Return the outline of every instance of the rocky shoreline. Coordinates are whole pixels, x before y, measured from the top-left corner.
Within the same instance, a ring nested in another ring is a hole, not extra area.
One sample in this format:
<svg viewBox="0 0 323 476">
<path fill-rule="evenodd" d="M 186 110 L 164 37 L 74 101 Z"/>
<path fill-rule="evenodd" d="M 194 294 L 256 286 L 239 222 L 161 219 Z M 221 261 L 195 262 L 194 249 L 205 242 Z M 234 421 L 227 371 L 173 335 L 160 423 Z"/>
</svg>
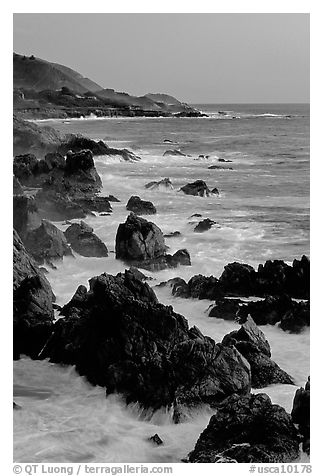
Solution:
<svg viewBox="0 0 323 476">
<path fill-rule="evenodd" d="M 266 394 L 251 394 L 251 388 L 260 388 L 279 383 L 294 385 L 294 379 L 272 360 L 270 346 L 259 326 L 279 323 L 282 330 L 300 333 L 309 323 L 310 262 L 306 255 L 290 264 L 277 260 L 260 264 L 257 270 L 245 263 L 228 263 L 220 277 L 195 275 L 187 283 L 181 278 L 175 278 L 162 285 L 171 287 L 173 296 L 189 299 L 207 299 L 216 301 L 209 314 L 212 318 L 224 318 L 238 321 L 240 328 L 224 336 L 221 342 L 216 342 L 195 327 L 190 328 L 185 317 L 159 302 L 154 291 L 136 267 L 152 271 L 192 264 L 189 250 L 181 249 L 169 255 L 162 230 L 155 224 L 138 215 L 154 215 L 157 211 L 153 204 L 133 195 L 125 206 L 130 211 L 125 223 L 120 223 L 116 236 L 116 257 L 131 268 L 115 276 L 106 273 L 90 278 L 89 287 L 79 286 L 71 300 L 58 310 L 61 319 L 54 318 L 55 298 L 45 274 L 46 266 L 55 267 L 55 263 L 75 253 L 85 256 L 108 256 L 107 248 L 84 219 L 92 213 L 113 213 L 111 196 L 101 196 L 102 182 L 92 158 L 96 155 L 118 155 L 127 160 L 140 160 L 132 152 L 110 148 L 103 143 L 76 136 L 66 139 L 51 131 L 38 135 L 37 128 L 15 121 L 20 132 L 15 137 L 17 154 L 14 159 L 14 314 L 14 360 L 23 354 L 35 359 L 48 359 L 56 364 L 72 365 L 93 384 L 105 387 L 107 395 L 117 392 L 125 396 L 127 402 L 137 402 L 145 409 L 168 408 L 172 413 L 174 422 L 179 424 L 189 417 L 191 410 L 208 404 L 215 412 L 186 461 L 193 462 L 289 462 L 298 458 L 300 442 L 309 453 L 309 382 L 295 393 L 292 415 L 277 405 L 273 405 Z M 185 186 L 184 193 L 199 196 L 218 194 L 218 189 L 210 189 L 200 180 Z M 63 233 L 51 221 L 76 220 Z M 263 299 L 252 302 L 243 300 L 254 296 Z M 36 147 L 30 151 L 29 146 L 37 136 Z M 161 182 L 148 184 L 148 188 L 166 184 Z M 202 228 L 213 224 L 200 222 Z"/>
</svg>

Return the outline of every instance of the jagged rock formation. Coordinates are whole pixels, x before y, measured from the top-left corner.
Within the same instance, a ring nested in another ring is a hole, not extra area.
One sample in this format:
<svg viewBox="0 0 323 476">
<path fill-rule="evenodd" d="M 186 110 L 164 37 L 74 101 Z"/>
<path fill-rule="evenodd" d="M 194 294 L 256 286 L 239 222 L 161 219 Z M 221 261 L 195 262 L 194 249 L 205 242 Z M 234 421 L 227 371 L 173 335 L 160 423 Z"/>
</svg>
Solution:
<svg viewBox="0 0 323 476">
<path fill-rule="evenodd" d="M 219 407 L 206 428 L 201 434 L 193 450 L 188 457 L 188 461 L 192 463 L 207 463 L 220 462 L 219 458 L 232 459 L 239 463 L 283 463 L 295 461 L 299 454 L 299 439 L 290 415 L 280 406 L 272 404 L 270 398 L 265 394 L 258 394 L 241 397 L 237 395 L 231 396 Z"/>
<path fill-rule="evenodd" d="M 184 317 L 174 312 L 171 306 L 165 306 L 159 303 L 152 289 L 129 270 L 114 277 L 105 273 L 90 280 L 90 289 L 80 286 L 71 301 L 63 307 L 61 313 L 64 317 L 55 323 L 51 337 L 44 348 L 41 356 L 55 362 L 75 365 L 79 373 L 86 376 L 91 383 L 105 386 L 108 393 L 118 392 L 124 394 L 128 402 L 137 401 L 145 407 L 156 409 L 165 406 L 174 406 L 174 420 L 179 421 L 185 413 L 185 408 L 194 406 L 203 402 L 215 405 L 232 393 L 247 394 L 250 389 L 250 366 L 235 348 L 217 344 L 210 338 L 205 336 L 195 327 L 189 329 L 188 323 Z"/>
</svg>

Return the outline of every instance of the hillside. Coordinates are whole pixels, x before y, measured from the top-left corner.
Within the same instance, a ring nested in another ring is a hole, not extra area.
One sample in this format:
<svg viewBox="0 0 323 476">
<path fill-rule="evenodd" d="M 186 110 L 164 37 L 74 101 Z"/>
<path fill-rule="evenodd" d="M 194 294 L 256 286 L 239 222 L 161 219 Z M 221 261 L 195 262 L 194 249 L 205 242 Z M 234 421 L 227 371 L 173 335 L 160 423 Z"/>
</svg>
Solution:
<svg viewBox="0 0 323 476">
<path fill-rule="evenodd" d="M 100 117 L 121 116 L 142 116 L 153 117 L 178 115 L 183 116 L 196 117 L 200 115 L 199 111 L 167 94 L 149 94 L 138 97 L 122 92 L 118 92 L 110 88 L 105 89 L 96 83 L 68 67 L 32 56 L 28 57 L 13 53 L 13 79 L 14 91 L 13 100 L 14 112 L 25 119 L 82 117 L 93 115 Z"/>
<path fill-rule="evenodd" d="M 96 91 L 102 88 L 97 84 L 71 69 L 59 64 L 49 62 L 32 56 L 28 57 L 14 53 L 13 58 L 13 84 L 15 89 L 31 89 L 38 92 L 46 89 L 57 90 L 66 87 L 78 93 L 83 93 L 89 91 Z"/>
</svg>

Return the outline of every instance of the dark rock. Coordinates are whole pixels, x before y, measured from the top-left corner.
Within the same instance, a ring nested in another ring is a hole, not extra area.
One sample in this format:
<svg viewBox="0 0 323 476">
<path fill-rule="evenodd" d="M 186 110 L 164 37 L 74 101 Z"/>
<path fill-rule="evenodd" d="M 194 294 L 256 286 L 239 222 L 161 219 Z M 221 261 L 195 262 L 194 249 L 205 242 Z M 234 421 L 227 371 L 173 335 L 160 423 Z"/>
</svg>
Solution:
<svg viewBox="0 0 323 476">
<path fill-rule="evenodd" d="M 179 231 L 176 231 L 172 232 L 168 234 L 164 234 L 164 237 L 167 238 L 171 238 L 181 236 L 181 233 Z"/>
<path fill-rule="evenodd" d="M 21 410 L 22 408 L 22 407 L 14 402 L 13 403 L 13 410 Z"/>
<path fill-rule="evenodd" d="M 109 200 L 111 202 L 120 202 L 120 200 L 114 196 L 112 195 L 108 195 L 110 196 L 106 197 L 108 201 Z"/>
<path fill-rule="evenodd" d="M 15 229 L 18 233 L 22 240 L 24 240 L 28 232 L 40 226 L 41 224 L 41 218 L 34 198 L 23 195 L 14 195 L 13 200 L 13 225 Z"/>
<path fill-rule="evenodd" d="M 206 403 L 215 405 L 233 393 L 245 394 L 250 391 L 250 371 L 249 364 L 235 349 L 218 344 L 208 337 L 204 337 L 197 328 L 189 329 L 187 320 L 182 316 L 174 312 L 171 306 L 165 306 L 159 303 L 153 290 L 130 272 L 114 276 L 103 274 L 91 279 L 89 292 L 81 286 L 69 303 L 64 306 L 61 313 L 64 317 L 55 323 L 54 330 L 42 353 L 42 358 L 50 358 L 51 362 L 75 365 L 78 372 L 86 376 L 91 383 L 106 387 L 107 394 L 118 392 L 124 394 L 127 402 L 136 401 L 144 407 L 155 409 L 166 406 L 176 405 L 176 421 L 185 413 L 185 408 Z"/>
<path fill-rule="evenodd" d="M 168 286 L 170 287 L 172 291 L 172 295 L 178 297 L 186 297 L 186 298 L 190 297 L 189 289 L 187 284 L 184 279 L 183 279 L 179 277 L 176 277 L 171 279 L 166 282 L 160 283 L 159 286 Z"/>
<path fill-rule="evenodd" d="M 14 229 L 13 240 L 13 344 L 14 358 L 18 359 L 22 353 L 30 356 L 36 358 L 49 336 L 51 331 L 51 327 L 54 316 L 52 302 L 54 298 L 50 285 L 45 276 L 41 273 L 32 257 L 27 252 L 15 230 Z"/>
<path fill-rule="evenodd" d="M 153 270 L 165 269 L 169 267 L 175 267 L 180 264 L 185 265 L 190 265 L 190 258 L 187 250 L 179 250 L 173 256 L 165 254 L 167 249 L 162 231 L 153 223 L 146 220 L 132 213 L 131 212 L 125 223 L 119 225 L 116 237 L 116 258 L 121 259 L 137 267 Z"/>
<path fill-rule="evenodd" d="M 168 150 L 164 152 L 163 156 L 181 156 L 186 157 L 187 155 L 183 153 L 179 150 L 173 149 L 175 150 Z"/>
<path fill-rule="evenodd" d="M 163 445 L 163 440 L 161 439 L 157 433 L 156 434 L 152 436 L 147 440 L 153 443 L 158 446 Z"/>
<path fill-rule="evenodd" d="M 201 217 L 202 217 L 202 215 L 198 213 L 196 213 L 192 215 L 191 214 L 190 218 Z"/>
<path fill-rule="evenodd" d="M 224 267 L 224 270 L 219 280 L 219 282 L 223 289 L 226 294 L 233 296 L 248 296 L 254 294 L 256 291 L 256 273 L 253 267 L 245 264 L 235 262 L 229 264 Z"/>
<path fill-rule="evenodd" d="M 294 303 L 290 297 L 286 295 L 282 295 L 280 296 L 268 296 L 263 300 L 258 301 L 254 302 L 245 303 L 239 310 L 239 316 L 244 317 L 251 316 L 254 321 L 257 325 L 265 325 L 267 324 L 274 325 L 279 322 L 286 312 L 293 308 Z"/>
<path fill-rule="evenodd" d="M 129 272 L 133 275 L 135 279 L 142 281 L 145 281 L 150 279 L 152 279 L 148 277 L 143 273 L 136 268 L 132 266 L 131 266 L 128 271 Z"/>
<path fill-rule="evenodd" d="M 257 281 L 258 293 L 261 295 L 267 294 L 272 295 L 277 294 L 277 295 L 285 293 L 293 297 L 307 299 L 309 298 L 310 286 L 310 264 L 309 260 L 305 255 L 299 260 L 294 260 L 292 266 L 290 266 L 281 260 L 268 261 L 263 265 L 260 264 L 258 268 Z"/>
<path fill-rule="evenodd" d="M 116 237 L 116 258 L 130 261 L 133 260 L 142 261 L 154 259 L 164 256 L 166 252 L 166 248 L 164 238 L 162 232 L 155 224 L 135 215 L 136 214 L 130 213 L 125 223 L 119 225 Z"/>
<path fill-rule="evenodd" d="M 152 202 L 148 201 L 141 200 L 140 197 L 136 196 L 131 196 L 126 206 L 127 210 L 131 211 L 137 214 L 142 215 L 156 214 L 157 212 L 156 208 L 155 207 Z"/>
<path fill-rule="evenodd" d="M 72 153 L 74 152 L 69 151 L 66 156 L 66 160 L 65 173 L 70 181 L 76 182 L 79 186 L 80 181 L 82 183 L 91 184 L 93 188 L 93 192 L 98 192 L 102 187 L 102 183 L 100 178 L 95 168 L 92 151 L 87 150 L 81 150 L 83 151 Z"/>
<path fill-rule="evenodd" d="M 310 377 L 308 377 L 308 380 L 305 386 L 305 389 L 302 387 L 297 390 L 295 394 L 293 402 L 293 406 L 291 414 L 293 422 L 297 424 L 299 431 L 302 435 L 303 447 L 303 451 L 309 454 L 310 452 Z"/>
<path fill-rule="evenodd" d="M 86 223 L 82 221 L 79 223 L 74 223 L 65 230 L 64 234 L 67 241 L 71 246 L 73 250 L 82 256 L 91 257 L 104 257 L 108 256 L 108 251 L 106 245 L 93 232 L 93 228 L 86 224 Z"/>
<path fill-rule="evenodd" d="M 222 158 L 219 158 L 218 161 L 221 162 L 230 163 L 233 161 L 231 160 L 226 159 Z"/>
<path fill-rule="evenodd" d="M 213 170 L 213 169 L 220 170 L 233 170 L 233 168 L 231 167 L 225 167 L 216 165 L 212 165 L 208 167 L 208 169 Z"/>
<path fill-rule="evenodd" d="M 13 177 L 13 194 L 16 195 L 22 195 L 24 193 L 23 190 L 23 189 L 18 179 L 14 176 Z"/>
<path fill-rule="evenodd" d="M 194 232 L 201 233 L 206 231 L 210 229 L 216 222 L 208 218 L 199 222 L 194 229 Z"/>
<path fill-rule="evenodd" d="M 211 195 L 212 193 L 211 191 L 203 180 L 198 180 L 196 181 L 188 184 L 184 186 L 179 190 L 183 191 L 185 194 L 204 197 L 207 196 L 207 197 Z"/>
<path fill-rule="evenodd" d="M 218 279 L 212 276 L 208 277 L 201 275 L 195 275 L 189 280 L 188 285 L 191 298 L 206 299 L 213 300 L 219 297 L 222 297 L 223 295 L 221 288 L 220 288 Z"/>
<path fill-rule="evenodd" d="M 55 260 L 59 260 L 63 258 L 63 256 L 71 256 L 72 254 L 70 247 L 69 247 L 63 232 L 47 220 L 42 220 L 41 225 L 37 228 L 28 232 L 24 240 L 26 248 L 36 261 L 37 263 L 41 264 Z"/>
<path fill-rule="evenodd" d="M 189 253 L 186 249 L 182 249 L 177 251 L 172 255 L 166 255 L 166 260 L 169 267 L 177 267 L 178 265 L 189 266 L 191 265 L 191 262 Z"/>
<path fill-rule="evenodd" d="M 227 320 L 233 321 L 237 319 L 237 315 L 243 302 L 239 299 L 234 299 L 224 298 L 222 299 L 217 299 L 214 306 L 211 309 L 209 313 L 209 317 L 214 317 L 222 319 Z"/>
<path fill-rule="evenodd" d="M 174 188 L 170 179 L 169 178 L 165 178 L 159 181 L 153 181 L 146 184 L 145 183 L 145 188 L 152 190 L 168 189 L 172 190 Z"/>
<path fill-rule="evenodd" d="M 232 395 L 217 409 L 216 414 L 212 416 L 207 427 L 201 434 L 193 450 L 188 457 L 190 463 L 205 463 L 218 462 L 219 455 L 225 458 L 232 458 L 239 463 L 283 463 L 295 461 L 299 454 L 299 439 L 290 415 L 280 406 L 272 404 L 270 398 L 265 394 L 242 396 Z"/>
<path fill-rule="evenodd" d="M 223 345 L 233 346 L 244 356 L 249 363 L 251 368 L 251 384 L 253 388 L 263 388 L 272 384 L 294 384 L 293 379 L 274 362 L 270 359 L 271 355 L 270 346 L 263 333 L 256 325 L 250 316 L 249 316 L 237 331 L 233 331 L 225 336 L 222 341 Z"/>
<path fill-rule="evenodd" d="M 280 322 L 279 326 L 284 330 L 296 333 L 301 332 L 306 327 L 310 325 L 310 309 L 309 302 L 294 302 L 286 293 L 278 296 L 268 296 L 263 300 L 247 303 L 240 307 L 238 315 L 245 318 L 249 313 L 257 325 L 264 325 L 268 324 L 273 325 Z"/>
<path fill-rule="evenodd" d="M 92 152 L 92 154 L 96 156 L 105 155 L 109 155 L 109 147 L 101 140 L 97 142 L 91 139 L 77 135 L 71 135 L 67 141 L 62 143 L 58 150 L 62 153 L 65 154 L 70 150 L 74 152 L 79 152 L 86 149 Z"/>
<path fill-rule="evenodd" d="M 219 195 L 219 191 L 215 186 L 211 191 L 212 194 Z"/>
<path fill-rule="evenodd" d="M 308 301 L 306 302 L 298 302 L 300 303 L 293 302 L 291 307 L 282 317 L 280 322 L 279 327 L 285 331 L 289 331 L 293 333 L 299 333 L 305 328 L 310 326 L 310 302 Z"/>
</svg>

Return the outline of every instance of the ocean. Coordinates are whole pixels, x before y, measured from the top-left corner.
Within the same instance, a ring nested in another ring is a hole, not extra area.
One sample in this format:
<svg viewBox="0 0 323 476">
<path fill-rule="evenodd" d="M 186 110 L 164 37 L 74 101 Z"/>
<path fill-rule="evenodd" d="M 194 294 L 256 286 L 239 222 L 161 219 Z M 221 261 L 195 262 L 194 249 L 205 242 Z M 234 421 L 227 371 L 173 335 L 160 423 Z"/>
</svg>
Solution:
<svg viewBox="0 0 323 476">
<path fill-rule="evenodd" d="M 80 133 L 96 140 L 103 140 L 112 147 L 130 149 L 142 158 L 140 162 L 125 162 L 117 157 L 95 157 L 95 163 L 103 183 L 102 195 L 111 194 L 120 199 L 120 203 L 112 203 L 113 213 L 109 216 L 89 216 L 86 221 L 106 244 L 110 252 L 108 258 L 66 258 L 47 274 L 60 305 L 65 304 L 71 298 L 79 284 L 87 284 L 88 279 L 103 272 L 114 274 L 125 269 L 125 264 L 115 259 L 114 248 L 117 227 L 129 215 L 125 206 L 131 195 L 138 195 L 143 199 L 153 201 L 158 213 L 147 218 L 157 224 L 165 234 L 180 230 L 181 236 L 165 239 L 171 253 L 186 247 L 191 255 L 192 266 L 146 274 L 152 277 L 151 286 L 176 276 L 188 279 L 195 274 L 220 276 L 226 264 L 235 260 L 256 266 L 268 259 L 282 259 L 289 263 L 310 251 L 310 186 L 309 105 L 296 104 L 236 105 L 195 105 L 210 116 L 203 118 L 133 118 L 58 120 L 39 121 L 38 125 L 50 125 L 63 132 Z M 174 425 L 166 411 L 151 415 L 142 412 L 137 405 L 126 406 L 120 395 L 105 396 L 104 389 L 90 386 L 83 377 L 78 376 L 73 368 L 23 358 L 14 363 L 14 384 L 30 387 L 30 396 L 16 396 L 15 401 L 24 408 L 14 413 L 14 461 L 22 462 L 179 462 L 192 449 L 201 431 L 205 428 L 212 413 L 207 407 L 200 409 L 185 423 Z M 304 385 L 309 373 L 309 330 L 297 335 L 284 332 L 276 326 L 261 327 L 270 343 L 273 360 L 294 377 L 297 386 Z M 239 324 L 208 317 L 207 310 L 212 301 L 174 298 L 169 288 L 155 288 L 160 302 L 172 306 L 205 334 L 219 341 Z M 285 385 L 276 385 L 260 390 L 271 395 L 272 400 L 290 411 L 296 387 Z M 220 196 L 200 197 L 188 196 L 179 191 L 180 187 L 198 179 L 204 180 L 211 189 L 217 187 Z M 210 230 L 200 234 L 192 231 L 201 218 L 191 216 L 198 213 L 217 222 Z M 145 184 L 169 176 L 174 190 L 147 190 Z M 165 445 L 153 447 L 146 439 L 157 432 Z M 187 156 L 162 156 L 169 149 L 178 149 Z M 212 165 L 222 166 L 226 169 L 207 169 Z M 63 230 L 67 228 L 63 223 L 56 223 Z"/>
</svg>

